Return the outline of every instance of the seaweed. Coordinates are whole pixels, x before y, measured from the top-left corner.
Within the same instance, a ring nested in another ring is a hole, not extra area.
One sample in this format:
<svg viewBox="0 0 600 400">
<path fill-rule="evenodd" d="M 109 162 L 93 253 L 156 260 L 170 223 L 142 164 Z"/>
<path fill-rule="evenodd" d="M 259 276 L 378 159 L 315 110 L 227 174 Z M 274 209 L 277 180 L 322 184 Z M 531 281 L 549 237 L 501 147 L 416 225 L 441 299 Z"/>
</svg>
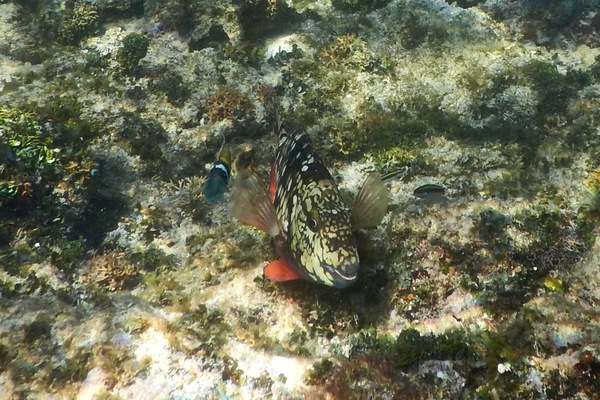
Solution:
<svg viewBox="0 0 600 400">
<path fill-rule="evenodd" d="M 422 335 L 417 331 L 413 329 L 406 329 L 401 332 L 397 338 L 394 350 L 397 355 L 396 364 L 398 368 L 405 368 L 413 366 L 426 360 L 435 359 L 441 360 L 456 359 L 468 359 L 473 357 L 473 351 L 461 332 L 453 333 L 447 333 L 440 335 Z"/>
<path fill-rule="evenodd" d="M 301 20 L 301 16 L 283 0 L 262 0 L 250 1 L 236 0 L 237 6 L 236 13 L 238 18 L 244 39 L 252 43 L 257 42 L 263 38 L 281 33 L 292 28 L 297 23 Z"/>
<path fill-rule="evenodd" d="M 228 334 L 231 332 L 231 328 L 224 318 L 223 313 L 217 310 L 209 310 L 206 305 L 200 304 L 197 308 L 188 310 L 175 322 L 169 325 L 168 329 L 171 335 L 171 344 L 176 348 L 189 354 L 201 354 L 206 360 L 210 359 L 217 360 L 222 353 L 222 348 L 226 343 Z"/>
<path fill-rule="evenodd" d="M 62 25 L 58 32 L 58 37 L 64 44 L 75 45 L 85 38 L 90 36 L 99 30 L 99 14 L 94 3 L 84 0 L 68 0 L 65 5 L 65 11 L 62 15 Z"/>
<path fill-rule="evenodd" d="M 191 93 L 188 84 L 185 83 L 182 76 L 175 72 L 168 71 L 153 84 L 155 90 L 166 95 L 167 101 L 173 105 L 181 107 L 189 98 Z"/>
<path fill-rule="evenodd" d="M 142 69 L 139 64 L 141 59 L 142 59 L 146 56 L 150 42 L 145 36 L 137 33 L 129 33 L 122 41 L 122 46 L 118 51 L 116 57 L 120 67 L 120 72 L 126 76 L 134 78 L 140 77 L 142 73 Z"/>
<path fill-rule="evenodd" d="M 54 150 L 54 137 L 32 115 L 15 109 L 0 108 L 0 126 L 2 134 L 0 138 L 0 153 L 2 164 L 0 171 L 0 201 L 6 201 L 18 199 L 26 200 L 44 190 L 43 184 L 38 183 L 37 175 L 52 177 L 59 173 Z"/>
<path fill-rule="evenodd" d="M 125 139 L 132 153 L 139 156 L 142 160 L 146 161 L 144 171 L 148 176 L 168 174 L 165 168 L 167 164 L 163 156 L 163 152 L 161 145 L 167 142 L 167 136 L 165 130 L 155 119 L 145 117 L 137 113 L 124 113 L 128 121 L 121 127 L 120 136 Z"/>
<path fill-rule="evenodd" d="M 547 118 L 547 116 L 565 111 L 569 103 L 575 95 L 587 82 L 587 75 L 575 70 L 570 70 L 564 75 L 559 72 L 555 64 L 546 61 L 534 60 L 523 67 L 522 71 L 525 77 L 530 79 L 540 98 L 537 108 L 538 112 L 538 118 Z"/>
</svg>

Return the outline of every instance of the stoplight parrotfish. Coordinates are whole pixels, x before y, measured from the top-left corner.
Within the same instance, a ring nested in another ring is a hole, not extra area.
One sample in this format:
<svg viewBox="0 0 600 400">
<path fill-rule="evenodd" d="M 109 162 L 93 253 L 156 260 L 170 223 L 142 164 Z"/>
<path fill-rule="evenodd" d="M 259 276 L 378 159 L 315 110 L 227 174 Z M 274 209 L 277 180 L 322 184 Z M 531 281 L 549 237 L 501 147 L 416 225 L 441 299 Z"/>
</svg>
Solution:
<svg viewBox="0 0 600 400">
<path fill-rule="evenodd" d="M 211 204 L 217 202 L 222 198 L 228 184 L 231 173 L 231 155 L 229 147 L 223 142 L 216 159 L 212 165 L 207 178 L 203 191 L 207 203 Z"/>
<path fill-rule="evenodd" d="M 261 187 L 256 177 L 248 172 L 241 172 L 235 180 L 232 195 L 232 210 L 235 217 L 241 222 L 258 228 L 271 236 L 279 258 L 266 266 L 263 271 L 266 276 L 275 281 L 284 281 L 303 279 L 338 288 L 346 288 L 357 280 L 360 264 L 355 235 L 357 229 L 373 227 L 379 224 L 386 213 L 389 200 L 388 192 L 378 172 L 371 172 L 367 177 L 355 200 L 351 210 L 345 203 L 331 175 L 315 151 L 306 133 L 298 129 L 289 133 L 280 127 L 279 140 L 271 173 L 270 196 Z"/>
</svg>

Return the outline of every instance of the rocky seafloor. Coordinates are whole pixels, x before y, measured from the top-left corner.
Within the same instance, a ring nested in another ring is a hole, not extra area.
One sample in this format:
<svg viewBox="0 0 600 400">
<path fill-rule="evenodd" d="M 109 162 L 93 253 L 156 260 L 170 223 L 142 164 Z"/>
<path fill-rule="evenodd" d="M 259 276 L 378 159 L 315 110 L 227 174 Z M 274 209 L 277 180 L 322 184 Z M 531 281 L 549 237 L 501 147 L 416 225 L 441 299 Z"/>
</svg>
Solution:
<svg viewBox="0 0 600 400">
<path fill-rule="evenodd" d="M 600 181 L 600 5 L 599 1 L 459 0 L 450 4 L 437 0 L 166 0 L 0 1 L 0 399 L 600 399 L 600 377 Z M 400 172 L 387 184 L 392 197 L 389 211 L 378 229 L 358 232 L 362 268 L 357 285 L 343 291 L 305 282 L 272 283 L 261 270 L 275 255 L 267 236 L 232 219 L 228 193 L 216 204 L 208 204 L 202 194 L 205 178 L 224 137 L 234 157 L 234 172 L 249 167 L 266 185 L 275 146 L 273 129 L 277 109 L 282 119 L 302 123 L 345 194 L 354 195 L 368 171 Z M 415 196 L 412 191 L 429 183 L 445 187 L 445 196 Z"/>
</svg>

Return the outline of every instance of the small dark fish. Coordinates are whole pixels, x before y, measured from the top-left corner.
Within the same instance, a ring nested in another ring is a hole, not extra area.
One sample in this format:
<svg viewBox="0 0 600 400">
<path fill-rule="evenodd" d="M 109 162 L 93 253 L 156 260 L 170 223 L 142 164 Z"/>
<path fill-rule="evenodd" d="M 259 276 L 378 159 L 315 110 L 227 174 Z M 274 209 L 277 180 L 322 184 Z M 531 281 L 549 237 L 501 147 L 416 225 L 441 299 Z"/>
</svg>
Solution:
<svg viewBox="0 0 600 400">
<path fill-rule="evenodd" d="M 408 169 L 407 167 L 403 167 L 395 170 L 393 170 L 387 173 L 383 174 L 381 178 L 384 183 L 387 183 L 399 177 L 406 175 Z"/>
<path fill-rule="evenodd" d="M 279 258 L 265 267 L 264 274 L 271 279 L 277 281 L 303 279 L 338 288 L 348 287 L 356 281 L 360 264 L 354 232 L 358 229 L 377 226 L 387 212 L 388 192 L 378 172 L 370 173 L 355 199 L 352 211 L 343 201 L 340 193 L 331 175 L 318 155 L 314 152 L 308 136 L 300 129 L 288 133 L 279 127 L 279 141 L 274 164 L 271 171 L 270 197 L 261 189 L 257 179 L 249 173 L 240 174 L 234 184 L 232 199 L 233 214 L 239 221 L 254 226 L 272 236 Z"/>
<path fill-rule="evenodd" d="M 423 199 L 429 199 L 440 198 L 445 195 L 445 189 L 443 186 L 435 184 L 425 184 L 415 189 L 413 193 L 416 197 Z"/>
<path fill-rule="evenodd" d="M 207 180 L 203 190 L 204 195 L 207 203 L 211 204 L 217 202 L 222 198 L 227 186 L 231 173 L 230 165 L 231 161 L 231 156 L 229 147 L 223 143 L 217 158 L 213 164 L 208 174 Z"/>
</svg>

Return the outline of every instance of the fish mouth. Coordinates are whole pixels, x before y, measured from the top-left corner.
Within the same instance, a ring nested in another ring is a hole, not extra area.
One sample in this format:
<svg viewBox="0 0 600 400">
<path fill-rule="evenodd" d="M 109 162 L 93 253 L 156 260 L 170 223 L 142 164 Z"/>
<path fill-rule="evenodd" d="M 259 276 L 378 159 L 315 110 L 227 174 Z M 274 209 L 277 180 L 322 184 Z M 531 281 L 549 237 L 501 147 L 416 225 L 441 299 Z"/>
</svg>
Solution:
<svg viewBox="0 0 600 400">
<path fill-rule="evenodd" d="M 358 271 L 360 266 L 358 263 L 354 263 L 341 266 L 335 269 L 334 273 L 332 275 L 332 286 L 339 288 L 346 288 L 354 284 L 358 277 Z"/>
</svg>

